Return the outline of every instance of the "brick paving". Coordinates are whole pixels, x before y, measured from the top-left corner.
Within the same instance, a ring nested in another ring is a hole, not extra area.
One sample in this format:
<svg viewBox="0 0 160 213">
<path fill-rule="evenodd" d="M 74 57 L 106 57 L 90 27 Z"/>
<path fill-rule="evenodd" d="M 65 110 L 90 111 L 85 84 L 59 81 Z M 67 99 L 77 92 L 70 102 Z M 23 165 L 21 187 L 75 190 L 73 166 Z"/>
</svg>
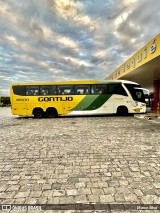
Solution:
<svg viewBox="0 0 160 213">
<path fill-rule="evenodd" d="M 70 204 L 77 203 L 91 204 L 89 203 L 102 204 L 160 204 L 160 123 L 152 122 L 145 119 L 139 119 L 132 116 L 125 117 L 109 116 L 79 117 L 62 117 L 54 119 L 35 119 L 31 117 L 28 118 L 16 116 L 12 116 L 9 108 L 0 108 L 0 204 Z M 95 212 L 109 212 L 100 210 Z M 22 212 L 34 212 L 28 210 Z M 113 213 L 119 211 L 108 211 Z M 43 211 L 33 211 L 37 213 Z M 53 211 L 57 213 L 63 211 Z M 86 213 L 92 211 L 82 211 Z M 47 213 L 52 212 L 48 210 Z M 73 210 L 68 212 L 75 212 Z"/>
</svg>

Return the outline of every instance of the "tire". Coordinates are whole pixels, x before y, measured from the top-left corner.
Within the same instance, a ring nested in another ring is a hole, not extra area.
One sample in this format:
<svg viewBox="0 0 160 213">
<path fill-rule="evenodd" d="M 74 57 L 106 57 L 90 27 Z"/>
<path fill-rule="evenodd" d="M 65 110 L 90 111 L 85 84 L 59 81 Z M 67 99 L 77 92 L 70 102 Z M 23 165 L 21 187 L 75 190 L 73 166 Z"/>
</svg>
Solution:
<svg viewBox="0 0 160 213">
<path fill-rule="evenodd" d="M 54 118 L 58 117 L 58 114 L 56 109 L 54 108 L 48 108 L 46 111 L 46 116 L 49 118 Z"/>
<path fill-rule="evenodd" d="M 117 113 L 119 116 L 127 116 L 128 115 L 128 111 L 127 107 L 123 106 L 120 106 L 119 108 L 118 106 Z"/>
<path fill-rule="evenodd" d="M 33 110 L 33 114 L 35 118 L 43 118 L 44 116 L 44 111 L 40 108 L 36 108 Z"/>
</svg>

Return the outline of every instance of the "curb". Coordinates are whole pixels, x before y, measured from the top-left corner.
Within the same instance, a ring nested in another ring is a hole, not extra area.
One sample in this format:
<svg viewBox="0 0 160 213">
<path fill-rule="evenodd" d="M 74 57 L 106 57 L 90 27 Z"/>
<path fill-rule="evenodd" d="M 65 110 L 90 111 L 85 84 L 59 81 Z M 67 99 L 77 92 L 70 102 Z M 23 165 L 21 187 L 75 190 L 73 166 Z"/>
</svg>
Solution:
<svg viewBox="0 0 160 213">
<path fill-rule="evenodd" d="M 140 119 L 145 119 L 151 121 L 155 121 L 156 123 L 160 123 L 160 116 L 155 114 L 151 114 L 150 113 L 146 114 L 135 114 L 134 117 Z"/>
</svg>

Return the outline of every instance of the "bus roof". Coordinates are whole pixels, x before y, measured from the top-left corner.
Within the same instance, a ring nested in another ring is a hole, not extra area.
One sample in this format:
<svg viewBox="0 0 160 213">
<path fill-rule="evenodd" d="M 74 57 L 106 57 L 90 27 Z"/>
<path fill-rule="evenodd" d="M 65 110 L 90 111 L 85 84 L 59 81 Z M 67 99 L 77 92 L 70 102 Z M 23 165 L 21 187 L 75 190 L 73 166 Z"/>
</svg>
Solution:
<svg viewBox="0 0 160 213">
<path fill-rule="evenodd" d="M 76 80 L 74 81 L 73 79 L 72 81 L 68 81 L 56 82 L 29 82 L 15 83 L 11 84 L 11 86 L 18 85 L 57 85 L 72 84 L 97 84 L 112 83 L 125 83 L 138 85 L 138 83 L 126 80 Z"/>
</svg>

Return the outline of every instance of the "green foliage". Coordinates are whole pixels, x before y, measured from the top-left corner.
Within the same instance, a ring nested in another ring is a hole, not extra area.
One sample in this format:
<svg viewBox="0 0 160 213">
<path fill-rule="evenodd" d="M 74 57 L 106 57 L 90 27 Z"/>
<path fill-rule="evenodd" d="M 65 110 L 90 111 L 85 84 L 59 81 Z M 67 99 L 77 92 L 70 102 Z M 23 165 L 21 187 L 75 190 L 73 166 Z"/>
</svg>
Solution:
<svg viewBox="0 0 160 213">
<path fill-rule="evenodd" d="M 11 102 L 10 101 L 10 97 L 0 97 L 0 106 L 6 105 L 4 106 L 10 106 Z"/>
</svg>

